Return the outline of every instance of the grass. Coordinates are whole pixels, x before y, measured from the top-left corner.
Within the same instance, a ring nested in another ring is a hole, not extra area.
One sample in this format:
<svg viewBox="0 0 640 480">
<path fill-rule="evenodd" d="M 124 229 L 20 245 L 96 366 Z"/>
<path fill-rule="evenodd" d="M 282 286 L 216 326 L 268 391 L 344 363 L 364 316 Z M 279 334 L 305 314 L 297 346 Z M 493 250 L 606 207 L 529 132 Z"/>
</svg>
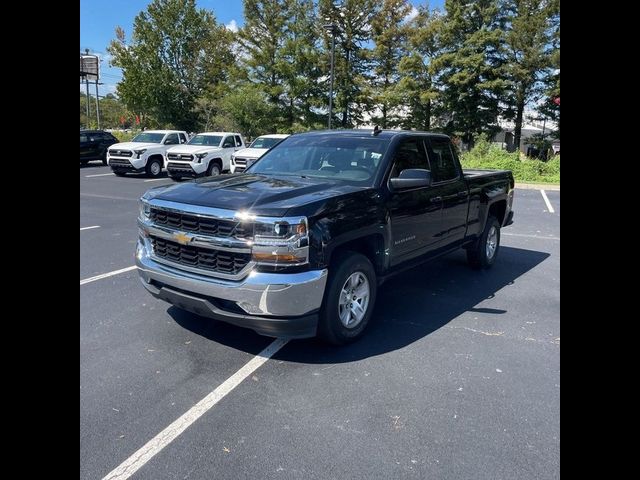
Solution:
<svg viewBox="0 0 640 480">
<path fill-rule="evenodd" d="M 480 169 L 503 169 L 512 171 L 516 182 L 529 183 L 560 183 L 560 156 L 558 155 L 545 162 L 540 160 L 521 156 L 517 153 L 510 153 L 490 143 L 483 139 L 479 139 L 471 151 L 462 154 L 461 161 L 463 168 Z"/>
</svg>

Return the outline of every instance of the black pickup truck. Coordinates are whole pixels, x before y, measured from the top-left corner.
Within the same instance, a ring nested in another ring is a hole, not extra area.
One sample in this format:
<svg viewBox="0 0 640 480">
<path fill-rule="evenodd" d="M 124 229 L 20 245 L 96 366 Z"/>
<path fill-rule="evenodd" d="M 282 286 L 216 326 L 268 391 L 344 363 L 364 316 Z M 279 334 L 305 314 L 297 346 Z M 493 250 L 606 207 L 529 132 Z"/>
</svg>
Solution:
<svg viewBox="0 0 640 480">
<path fill-rule="evenodd" d="M 463 247 L 473 268 L 489 268 L 498 256 L 501 228 L 511 224 L 514 181 L 511 171 L 462 170 L 450 139 L 444 135 L 425 132 L 374 130 L 315 131 L 292 135 L 262 157 L 244 173 L 202 178 L 190 183 L 152 188 L 141 197 L 136 262 L 143 285 L 152 295 L 187 311 L 252 329 L 262 335 L 301 338 L 319 335 L 330 343 L 343 344 L 360 337 L 372 316 L 378 287 L 393 274 Z"/>
</svg>

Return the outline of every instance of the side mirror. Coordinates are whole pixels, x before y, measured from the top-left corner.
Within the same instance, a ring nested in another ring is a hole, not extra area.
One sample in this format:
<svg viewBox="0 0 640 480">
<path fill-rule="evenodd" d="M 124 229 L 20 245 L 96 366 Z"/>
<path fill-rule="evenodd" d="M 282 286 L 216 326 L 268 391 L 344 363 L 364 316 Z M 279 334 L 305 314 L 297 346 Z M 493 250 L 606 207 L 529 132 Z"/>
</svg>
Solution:
<svg viewBox="0 0 640 480">
<path fill-rule="evenodd" d="M 394 190 L 399 190 L 429 186 L 431 182 L 431 171 L 424 169 L 406 169 L 401 171 L 398 177 L 390 179 L 390 184 Z"/>
</svg>

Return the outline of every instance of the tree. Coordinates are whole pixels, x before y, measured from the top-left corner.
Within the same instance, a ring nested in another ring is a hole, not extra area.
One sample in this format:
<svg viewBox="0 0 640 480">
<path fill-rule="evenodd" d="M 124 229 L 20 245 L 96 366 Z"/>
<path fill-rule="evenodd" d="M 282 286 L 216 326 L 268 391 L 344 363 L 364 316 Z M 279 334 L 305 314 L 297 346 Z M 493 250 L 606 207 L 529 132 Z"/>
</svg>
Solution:
<svg viewBox="0 0 640 480">
<path fill-rule="evenodd" d="M 525 106 L 542 95 L 545 85 L 544 80 L 550 76 L 553 63 L 553 46 L 549 21 L 553 14 L 554 5 L 558 2 L 546 0 L 503 0 L 501 6 L 506 15 L 506 29 L 504 47 L 505 62 L 503 71 L 508 85 L 504 99 L 511 113 L 515 113 L 514 142 L 513 147 L 519 149 Z"/>
<path fill-rule="evenodd" d="M 432 62 L 433 67 L 439 86 L 440 95 L 451 117 L 444 129 L 449 134 L 459 135 L 470 149 L 473 145 L 475 136 L 484 132 L 491 136 L 500 129 L 496 122 L 501 111 L 500 102 L 505 86 L 502 70 L 504 62 L 500 54 L 500 46 L 503 39 L 503 32 L 499 23 L 497 0 L 445 0 L 446 11 L 440 34 L 442 50 Z"/>
<path fill-rule="evenodd" d="M 430 131 L 432 127 L 432 118 L 440 112 L 435 108 L 439 93 L 435 85 L 432 61 L 440 52 L 438 35 L 442 25 L 442 18 L 437 11 L 432 12 L 426 7 L 420 7 L 418 14 L 408 25 L 407 54 L 399 62 L 400 79 L 394 90 L 398 102 L 404 106 L 406 114 L 400 123 L 403 127 Z"/>
<path fill-rule="evenodd" d="M 411 10 L 411 6 L 404 0 L 384 0 L 381 8 L 372 19 L 372 36 L 375 46 L 370 56 L 374 75 L 372 83 L 374 94 L 374 102 L 381 112 L 380 122 L 383 129 L 396 124 L 395 120 L 390 117 L 390 110 L 398 104 L 394 88 L 399 78 L 398 66 L 405 53 L 404 45 L 407 37 L 407 29 L 403 22 Z"/>
<path fill-rule="evenodd" d="M 553 70 L 544 77 L 542 81 L 544 86 L 543 99 L 537 110 L 544 116 L 556 122 L 558 128 L 551 134 L 556 138 L 560 139 L 560 30 L 559 7 L 559 0 L 553 0 L 549 7 L 550 14 L 548 21 L 551 34 L 550 45 L 551 46 L 550 55 L 551 67 Z"/>
<path fill-rule="evenodd" d="M 249 138 L 254 138 L 260 135 L 273 132 L 273 119 L 275 107 L 269 101 L 264 91 L 259 85 L 245 84 L 229 92 L 220 102 L 218 113 L 212 121 L 212 125 L 214 129 L 239 131 Z"/>
<path fill-rule="evenodd" d="M 122 69 L 123 77 L 117 88 L 118 95 L 129 109 L 141 114 L 144 122 L 147 116 L 153 117 L 161 124 L 188 130 L 194 130 L 198 122 L 194 109 L 196 99 L 204 93 L 206 89 L 224 80 L 226 76 L 225 71 L 234 58 L 230 52 L 229 31 L 217 23 L 212 12 L 196 8 L 195 0 L 153 0 L 146 9 L 136 16 L 131 41 L 127 44 L 124 31 L 118 26 L 115 38 L 107 49 L 112 56 L 111 64 Z"/>
<path fill-rule="evenodd" d="M 336 110 L 342 110 L 341 124 L 343 128 L 351 127 L 361 122 L 363 111 L 369 109 L 371 103 L 370 86 L 370 68 L 368 51 L 364 45 L 371 40 L 371 23 L 378 9 L 378 2 L 374 0 L 343 0 L 339 6 L 334 5 L 333 0 L 319 0 L 319 10 L 322 21 L 333 24 L 337 27 L 336 36 L 335 72 Z M 326 57 L 326 65 L 330 65 L 330 56 L 331 34 L 324 31 L 324 38 Z M 329 80 L 327 75 L 327 92 Z"/>
</svg>

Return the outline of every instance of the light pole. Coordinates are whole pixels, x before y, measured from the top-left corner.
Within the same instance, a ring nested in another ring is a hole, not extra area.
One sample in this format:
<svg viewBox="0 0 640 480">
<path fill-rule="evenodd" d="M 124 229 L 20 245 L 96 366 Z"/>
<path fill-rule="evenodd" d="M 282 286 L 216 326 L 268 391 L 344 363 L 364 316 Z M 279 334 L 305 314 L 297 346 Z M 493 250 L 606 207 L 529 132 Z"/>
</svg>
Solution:
<svg viewBox="0 0 640 480">
<path fill-rule="evenodd" d="M 332 23 L 330 24 L 325 24 L 324 28 L 330 31 L 332 36 L 331 39 L 331 56 L 330 79 L 330 83 L 329 106 L 328 125 L 328 129 L 331 129 L 332 115 L 332 107 L 334 79 L 334 67 L 335 45 L 335 37 L 336 25 Z"/>
</svg>

